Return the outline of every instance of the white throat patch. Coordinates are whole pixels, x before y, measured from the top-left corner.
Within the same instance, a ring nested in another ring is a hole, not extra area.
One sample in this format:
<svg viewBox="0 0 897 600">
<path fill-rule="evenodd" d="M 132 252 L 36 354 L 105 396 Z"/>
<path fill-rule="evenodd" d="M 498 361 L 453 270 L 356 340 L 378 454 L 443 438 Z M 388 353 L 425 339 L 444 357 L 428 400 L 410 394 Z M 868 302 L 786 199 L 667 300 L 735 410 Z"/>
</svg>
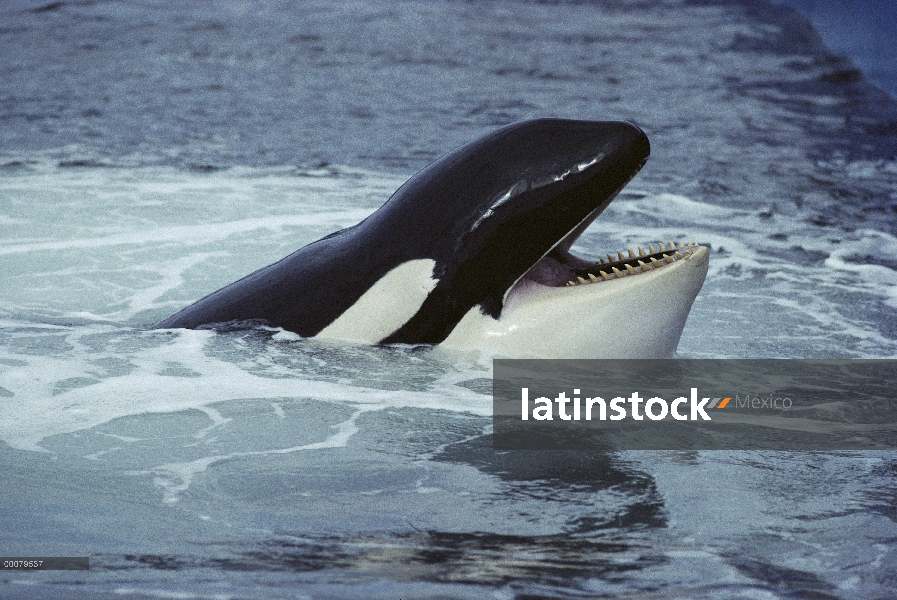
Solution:
<svg viewBox="0 0 897 600">
<path fill-rule="evenodd" d="M 417 259 L 403 263 L 389 271 L 369 289 L 349 308 L 315 337 L 348 339 L 371 343 L 377 343 L 398 329 L 415 315 L 439 280 L 433 278 L 433 270 L 436 263 L 431 259 Z"/>
</svg>

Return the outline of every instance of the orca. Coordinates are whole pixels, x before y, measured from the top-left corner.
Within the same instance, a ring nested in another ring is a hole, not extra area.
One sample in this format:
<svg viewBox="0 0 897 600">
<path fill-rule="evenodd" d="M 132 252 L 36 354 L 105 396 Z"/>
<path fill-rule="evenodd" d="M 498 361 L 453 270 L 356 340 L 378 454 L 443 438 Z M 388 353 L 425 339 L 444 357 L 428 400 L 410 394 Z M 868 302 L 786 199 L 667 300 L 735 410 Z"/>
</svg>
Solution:
<svg viewBox="0 0 897 600">
<path fill-rule="evenodd" d="M 707 274 L 708 250 L 704 246 L 668 243 L 588 261 L 571 255 L 570 246 L 643 166 L 651 152 L 647 136 L 632 123 L 539 119 L 510 124 L 445 155 L 413 176 L 380 208 L 359 224 L 333 233 L 213 293 L 156 324 L 155 328 L 200 328 L 226 323 L 266 324 L 308 337 L 339 338 L 371 343 L 439 344 L 460 349 L 491 348 L 512 357 L 585 358 L 644 358 L 673 356 L 692 304 Z"/>
</svg>

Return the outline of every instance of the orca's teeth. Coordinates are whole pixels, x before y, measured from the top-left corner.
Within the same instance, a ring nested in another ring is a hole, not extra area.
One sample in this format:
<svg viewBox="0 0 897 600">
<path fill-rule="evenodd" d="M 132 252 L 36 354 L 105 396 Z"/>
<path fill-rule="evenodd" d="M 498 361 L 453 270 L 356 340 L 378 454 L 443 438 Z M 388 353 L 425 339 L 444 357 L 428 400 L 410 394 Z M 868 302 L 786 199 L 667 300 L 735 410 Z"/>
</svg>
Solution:
<svg viewBox="0 0 897 600">
<path fill-rule="evenodd" d="M 594 283 L 648 272 L 692 255 L 700 246 L 692 242 L 647 244 L 648 254 L 642 246 L 637 246 L 638 255 L 633 249 L 625 249 L 628 259 L 622 250 L 616 253 L 617 258 L 612 254 L 607 254 L 607 259 L 602 258 L 592 263 L 603 268 L 592 270 L 600 274 L 600 278 L 595 273 L 586 271 L 586 267 L 570 265 L 574 270 L 575 279 L 567 282 L 566 286 Z"/>
</svg>

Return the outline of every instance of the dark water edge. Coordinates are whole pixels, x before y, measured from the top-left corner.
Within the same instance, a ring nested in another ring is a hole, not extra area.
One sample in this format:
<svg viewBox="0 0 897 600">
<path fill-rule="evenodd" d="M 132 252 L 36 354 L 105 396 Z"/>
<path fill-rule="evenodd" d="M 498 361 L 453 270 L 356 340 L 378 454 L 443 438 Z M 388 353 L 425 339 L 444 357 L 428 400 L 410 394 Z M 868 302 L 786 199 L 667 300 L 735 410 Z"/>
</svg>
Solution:
<svg viewBox="0 0 897 600">
<path fill-rule="evenodd" d="M 833 53 L 849 57 L 862 71 L 864 76 L 897 99 L 897 43 L 897 5 L 889 0 L 776 0 L 776 3 L 791 6 L 809 18 L 827 46 Z"/>
</svg>

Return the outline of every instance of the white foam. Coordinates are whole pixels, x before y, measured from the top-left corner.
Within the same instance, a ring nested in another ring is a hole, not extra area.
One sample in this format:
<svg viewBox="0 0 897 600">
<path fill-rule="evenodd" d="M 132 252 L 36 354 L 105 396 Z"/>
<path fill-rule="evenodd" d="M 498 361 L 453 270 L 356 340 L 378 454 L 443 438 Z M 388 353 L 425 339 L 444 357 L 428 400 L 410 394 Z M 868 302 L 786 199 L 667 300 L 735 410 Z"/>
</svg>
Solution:
<svg viewBox="0 0 897 600">
<path fill-rule="evenodd" d="M 262 230 L 281 231 L 288 227 L 305 226 L 343 228 L 362 220 L 371 214 L 371 209 L 352 209 L 341 211 L 328 211 L 317 213 L 298 215 L 279 215 L 217 223 L 206 223 L 182 226 L 160 227 L 144 231 L 132 231 L 111 235 L 54 241 L 38 241 L 15 244 L 0 244 L 0 255 L 28 253 L 41 253 L 79 249 L 102 249 L 114 246 L 138 246 L 174 242 L 188 246 L 205 245 L 211 242 L 224 240 L 236 234 L 244 235 Z"/>
<path fill-rule="evenodd" d="M 897 238 L 884 232 L 872 230 L 855 231 L 855 239 L 845 241 L 826 259 L 826 266 L 834 270 L 839 270 L 853 275 L 858 282 L 866 285 L 871 291 L 878 290 L 887 298 L 886 304 L 897 309 L 897 270 L 884 265 L 863 263 L 851 258 L 882 257 L 889 260 L 893 264 L 897 264 Z"/>
<path fill-rule="evenodd" d="M 0 289 L 0 307 L 10 312 L 21 312 L 24 307 L 39 307 L 40 314 L 81 320 L 126 322 L 147 311 L 155 311 L 149 321 L 256 269 L 279 259 L 314 239 L 361 221 L 377 208 L 401 183 L 400 179 L 347 168 L 325 177 L 298 177 L 286 169 L 233 169 L 223 173 L 195 174 L 163 169 L 119 170 L 92 169 L 83 171 L 50 170 L 0 180 L 0 193 L 11 203 L 0 221 L 0 270 L 12 285 Z M 65 214 L 78 215 L 78 219 L 59 219 Z"/>
<path fill-rule="evenodd" d="M 308 398 L 368 410 L 408 406 L 426 407 L 486 416 L 492 414 L 489 398 L 445 381 L 438 381 L 426 392 L 384 390 L 351 383 L 338 383 L 283 376 L 290 371 L 277 370 L 274 377 L 254 374 L 235 364 L 210 356 L 204 346 L 216 335 L 209 331 L 180 330 L 169 343 L 153 348 L 115 354 L 116 358 L 125 359 L 136 368 L 127 374 L 99 378 L 96 365 L 97 351 L 78 338 L 101 333 L 117 333 L 112 329 L 80 328 L 64 337 L 71 350 L 61 357 L 16 354 L 17 359 L 26 361 L 28 365 L 4 368 L 0 375 L 0 386 L 14 394 L 15 401 L 0 401 L 0 438 L 15 448 L 44 452 L 41 441 L 50 436 L 89 429 L 124 416 L 198 409 L 209 416 L 211 425 L 197 435 L 201 436 L 227 422 L 207 405 L 230 400 L 247 399 L 269 402 L 286 398 Z M 354 431 L 354 421 L 350 420 L 325 442 L 301 447 L 305 449 L 324 448 L 343 443 Z M 196 375 L 192 377 L 177 377 L 163 374 L 173 358 Z M 88 385 L 60 391 L 59 382 L 81 381 Z"/>
<path fill-rule="evenodd" d="M 139 588 L 129 587 L 120 587 L 113 590 L 116 595 L 138 596 L 148 596 L 158 598 L 164 600 L 232 600 L 240 596 L 235 594 L 223 593 L 212 593 L 204 592 L 198 593 L 152 589 L 143 586 Z M 298 599 L 309 598 L 306 596 L 297 596 Z"/>
<path fill-rule="evenodd" d="M 649 214 L 662 215 L 668 217 L 677 217 L 677 220 L 686 220 L 690 223 L 697 224 L 714 221 L 720 218 L 732 218 L 732 211 L 726 208 L 697 201 L 682 195 L 667 193 L 661 193 L 636 200 L 618 199 L 612 205 L 617 212 L 629 212 L 639 214 Z"/>
<path fill-rule="evenodd" d="M 881 315 L 869 310 L 857 310 L 857 304 L 873 307 L 879 302 L 897 307 L 897 272 L 884 264 L 863 264 L 855 259 L 866 256 L 883 257 L 890 265 L 897 261 L 897 246 L 892 235 L 872 230 L 862 230 L 847 234 L 839 231 L 822 229 L 808 222 L 806 214 L 784 204 L 758 220 L 755 208 L 750 210 L 703 204 L 681 195 L 661 194 L 639 198 L 620 197 L 583 235 L 572 249 L 578 255 L 599 257 L 605 253 L 655 242 L 692 240 L 712 246 L 708 277 L 695 303 L 680 345 L 680 353 L 689 356 L 744 356 L 745 348 L 755 357 L 758 350 L 773 356 L 818 356 L 822 348 L 825 356 L 883 357 L 897 354 L 897 343 L 882 331 Z M 716 338 L 738 335 L 737 346 L 715 346 Z M 784 346 L 801 344 L 806 348 L 801 355 Z M 689 348 L 695 339 L 701 348 Z"/>
</svg>

